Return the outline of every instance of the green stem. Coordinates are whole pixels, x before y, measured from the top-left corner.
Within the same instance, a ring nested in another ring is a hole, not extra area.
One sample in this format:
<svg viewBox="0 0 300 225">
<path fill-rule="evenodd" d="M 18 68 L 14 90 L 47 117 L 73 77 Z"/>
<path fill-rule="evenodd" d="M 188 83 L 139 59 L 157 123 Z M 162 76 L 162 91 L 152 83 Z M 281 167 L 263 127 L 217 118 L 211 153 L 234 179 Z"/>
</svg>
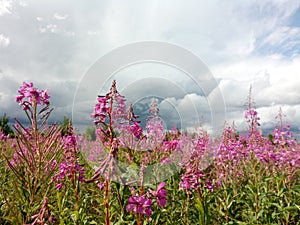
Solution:
<svg viewBox="0 0 300 225">
<path fill-rule="evenodd" d="M 121 210 L 121 214 L 124 215 L 124 211 L 121 197 L 119 188 L 117 188 L 117 196 L 118 200 Z"/>
<path fill-rule="evenodd" d="M 79 179 L 76 179 L 76 173 L 74 173 L 75 177 L 75 183 L 76 181 L 75 190 L 75 202 L 76 200 L 75 209 L 75 221 L 76 225 L 79 225 L 79 205 L 80 207 L 79 200 L 79 190 L 80 186 L 79 188 L 80 182 L 79 184 Z"/>
<path fill-rule="evenodd" d="M 184 210 L 184 220 L 185 224 L 188 224 L 188 218 L 187 220 L 188 216 L 188 210 L 190 197 L 190 193 L 188 191 L 187 193 L 186 206 Z"/>
<path fill-rule="evenodd" d="M 109 211 L 109 180 L 107 179 L 105 179 L 105 194 L 104 198 L 105 212 L 105 223 L 106 225 L 110 225 L 110 220 L 109 216 L 110 218 Z"/>
</svg>

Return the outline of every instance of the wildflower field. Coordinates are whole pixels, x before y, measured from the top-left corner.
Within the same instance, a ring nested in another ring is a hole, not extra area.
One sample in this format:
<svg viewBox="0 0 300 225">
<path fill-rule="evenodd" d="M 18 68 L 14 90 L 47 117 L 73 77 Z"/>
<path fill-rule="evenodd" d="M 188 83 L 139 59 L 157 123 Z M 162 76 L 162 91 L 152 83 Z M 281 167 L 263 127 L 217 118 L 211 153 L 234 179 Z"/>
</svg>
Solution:
<svg viewBox="0 0 300 225">
<path fill-rule="evenodd" d="M 225 125 L 221 136 L 212 138 L 204 129 L 194 133 L 185 132 L 174 128 L 168 131 L 164 129 L 156 102 L 153 101 L 145 127 L 141 127 L 138 116 L 134 114 L 132 107 L 118 91 L 114 80 L 107 95 L 99 96 L 92 115 L 96 129 L 96 140 L 91 140 L 76 132 L 70 123 L 67 132 L 61 133 L 61 126 L 47 123 L 51 113 L 50 96 L 47 90 L 40 90 L 31 83 L 23 83 L 18 92 L 16 101 L 27 117 L 29 126 L 21 123 L 17 118 L 14 127 L 14 138 L 0 131 L 0 224 L 107 224 L 197 224 L 201 225 L 208 224 L 300 224 L 300 145 L 293 137 L 289 126 L 283 123 L 281 111 L 277 119 L 278 123 L 271 134 L 264 136 L 259 131 L 259 116 L 250 101 L 245 111 L 245 119 L 249 126 L 248 133 L 241 135 L 233 126 Z"/>
</svg>

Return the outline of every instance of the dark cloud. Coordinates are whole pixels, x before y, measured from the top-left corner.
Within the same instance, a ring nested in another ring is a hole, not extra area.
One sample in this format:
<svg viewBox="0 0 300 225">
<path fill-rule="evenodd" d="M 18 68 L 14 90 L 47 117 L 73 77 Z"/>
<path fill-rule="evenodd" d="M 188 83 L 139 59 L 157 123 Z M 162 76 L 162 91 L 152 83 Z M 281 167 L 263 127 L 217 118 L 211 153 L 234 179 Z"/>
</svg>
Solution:
<svg viewBox="0 0 300 225">
<path fill-rule="evenodd" d="M 67 0 L 41 1 L 30 0 L 25 2 L 13 1 L 0 10 L 0 112 L 5 112 L 12 117 L 25 118 L 14 100 L 18 87 L 25 81 L 32 81 L 40 88 L 50 87 L 51 99 L 54 107 L 53 120 L 59 121 L 65 116 L 77 118 L 77 123 L 82 126 L 91 122 L 89 115 L 93 109 L 97 94 L 108 91 L 111 74 L 107 74 L 109 80 L 107 85 L 98 82 L 97 76 L 85 83 L 84 79 L 88 70 L 97 59 L 117 47 L 137 41 L 148 40 L 155 40 L 171 42 L 192 51 L 200 57 L 211 67 L 223 64 L 215 75 L 216 80 L 205 79 L 200 85 L 186 74 L 182 75 L 178 71 L 151 66 L 129 71 L 117 77 L 120 89 L 127 99 L 135 104 L 136 110 L 145 118 L 147 113 L 146 100 L 155 97 L 160 98 L 161 113 L 168 127 L 174 123 L 178 124 L 178 118 L 187 126 L 192 127 L 194 123 L 204 118 L 204 122 L 208 127 L 211 119 L 210 104 L 217 104 L 214 95 L 220 89 L 226 102 L 227 120 L 244 126 L 243 111 L 251 83 L 253 87 L 253 96 L 258 110 L 265 122 L 263 126 L 267 129 L 274 118 L 274 109 L 282 106 L 292 121 L 294 131 L 299 127 L 299 91 L 300 85 L 297 74 L 299 70 L 299 27 L 295 19 L 299 13 L 299 0 L 281 1 L 255 1 L 225 2 L 214 0 L 205 2 L 193 1 L 189 2 L 173 1 L 156 2 L 133 1 L 129 3 L 124 1 L 71 1 Z M 83 97 L 77 101 L 73 109 L 73 99 L 76 94 Z M 269 74 L 254 75 L 262 69 L 267 69 Z M 77 92 L 77 83 L 85 86 Z M 217 108 L 217 113 L 222 110 Z"/>
</svg>

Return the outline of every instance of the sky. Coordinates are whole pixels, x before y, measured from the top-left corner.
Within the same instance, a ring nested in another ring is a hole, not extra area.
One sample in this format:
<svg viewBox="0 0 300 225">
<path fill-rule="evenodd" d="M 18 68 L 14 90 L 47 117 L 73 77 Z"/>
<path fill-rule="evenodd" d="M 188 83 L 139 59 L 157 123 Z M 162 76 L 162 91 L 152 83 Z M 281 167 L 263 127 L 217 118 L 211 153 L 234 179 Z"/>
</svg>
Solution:
<svg viewBox="0 0 300 225">
<path fill-rule="evenodd" d="M 300 130 L 300 0 L 250 0 L 236 1 L 212 0 L 208 1 L 186 0 L 143 1 L 139 0 L 92 0 L 88 1 L 80 0 L 73 1 L 67 0 L 0 0 L 0 114 L 6 113 L 10 118 L 26 119 L 14 99 L 23 81 L 31 81 L 41 89 L 49 88 L 52 105 L 55 109 L 51 121 L 61 121 L 64 116 L 74 119 L 74 124 L 81 128 L 89 123 L 89 115 L 92 111 L 97 95 L 107 91 L 112 79 L 116 79 L 118 88 L 134 105 L 137 114 L 141 114 L 142 119 L 147 116 L 149 102 L 153 98 L 157 98 L 164 124 L 168 128 L 174 125 L 190 128 L 201 126 L 211 129 L 212 120 L 218 118 L 221 127 L 226 122 L 230 125 L 233 121 L 239 130 L 246 130 L 244 114 L 250 87 L 252 85 L 252 97 L 260 117 L 262 130 L 269 130 L 278 124 L 276 117 L 280 108 L 285 116 L 284 121 L 289 124 L 296 133 Z M 85 82 L 90 69 L 104 56 L 123 46 L 145 41 L 154 41 L 168 43 L 187 50 L 196 56 L 207 66 L 217 84 L 211 87 L 209 81 L 200 85 L 205 88 L 209 86 L 210 91 L 204 94 L 187 73 L 171 65 L 154 62 L 148 62 L 132 64 L 106 75 L 106 83 L 98 77 L 87 81 L 99 87 L 99 92 L 94 93 L 86 92 L 88 104 L 77 104 L 78 91 L 81 83 Z M 217 112 L 212 112 L 212 105 L 216 106 L 218 101 L 211 101 L 216 90 L 221 91 L 225 114 L 220 116 Z"/>
</svg>

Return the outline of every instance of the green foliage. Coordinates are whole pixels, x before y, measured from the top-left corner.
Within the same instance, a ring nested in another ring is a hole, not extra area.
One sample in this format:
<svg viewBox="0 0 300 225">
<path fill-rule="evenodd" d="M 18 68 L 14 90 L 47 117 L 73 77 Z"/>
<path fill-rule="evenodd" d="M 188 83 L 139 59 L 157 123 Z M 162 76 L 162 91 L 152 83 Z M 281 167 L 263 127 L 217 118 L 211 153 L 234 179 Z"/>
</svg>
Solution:
<svg viewBox="0 0 300 225">
<path fill-rule="evenodd" d="M 88 126 L 85 131 L 84 135 L 84 139 L 85 138 L 90 141 L 95 141 L 96 139 L 96 130 L 95 126 Z"/>
<path fill-rule="evenodd" d="M 7 117 L 5 113 L 4 114 L 0 119 L 0 129 L 5 135 L 9 135 L 10 137 L 14 137 L 14 133 L 12 129 L 9 124 L 9 117 Z"/>
<path fill-rule="evenodd" d="M 71 119 L 70 119 L 65 116 L 64 116 L 63 120 L 60 125 L 61 129 L 61 135 L 64 136 L 69 134 L 70 127 L 72 127 L 72 123 Z"/>
<path fill-rule="evenodd" d="M 234 177 L 229 176 L 227 180 L 231 183 L 225 183 L 213 192 L 208 191 L 204 186 L 200 186 L 201 196 L 198 191 L 190 193 L 189 198 L 185 191 L 179 190 L 180 173 L 175 174 L 166 181 L 166 188 L 168 191 L 168 203 L 162 210 L 155 210 L 151 216 L 152 220 L 144 223 L 149 225 L 160 224 L 229 224 L 299 224 L 300 218 L 300 184 L 299 179 L 294 179 L 290 180 L 285 174 L 278 172 L 276 176 L 271 176 L 269 171 L 265 172 L 261 164 L 253 159 L 244 165 L 247 170 L 246 176 L 239 182 L 231 182 Z M 104 224 L 105 213 L 104 212 L 105 208 L 103 204 L 104 191 L 99 189 L 95 183 L 81 184 L 77 187 L 79 191 L 78 196 L 79 202 L 77 216 L 74 210 L 76 199 L 76 190 L 70 181 L 66 181 L 63 189 L 58 192 L 52 183 L 48 188 L 49 206 L 52 215 L 56 220 L 55 224 L 75 224 L 75 218 L 77 217 L 78 224 Z M 31 193 L 26 189 L 21 187 L 15 183 L 15 175 L 11 170 L 7 170 L 5 161 L 1 161 L 0 166 L 0 186 L 1 190 L 0 197 L 0 224 L 22 224 L 17 221 L 22 221 L 28 212 L 37 212 L 42 203 L 43 195 L 37 195 L 35 199 L 35 204 L 31 206 L 29 200 Z M 128 199 L 131 194 L 128 187 L 112 182 L 111 187 L 110 203 L 111 209 L 110 217 L 113 224 L 135 224 L 133 215 L 129 214 L 125 209 Z M 93 168 L 89 167 L 84 158 L 80 157 L 80 163 L 85 165 L 85 175 L 88 177 L 93 174 Z M 299 177 L 299 170 L 296 177 Z"/>
</svg>

